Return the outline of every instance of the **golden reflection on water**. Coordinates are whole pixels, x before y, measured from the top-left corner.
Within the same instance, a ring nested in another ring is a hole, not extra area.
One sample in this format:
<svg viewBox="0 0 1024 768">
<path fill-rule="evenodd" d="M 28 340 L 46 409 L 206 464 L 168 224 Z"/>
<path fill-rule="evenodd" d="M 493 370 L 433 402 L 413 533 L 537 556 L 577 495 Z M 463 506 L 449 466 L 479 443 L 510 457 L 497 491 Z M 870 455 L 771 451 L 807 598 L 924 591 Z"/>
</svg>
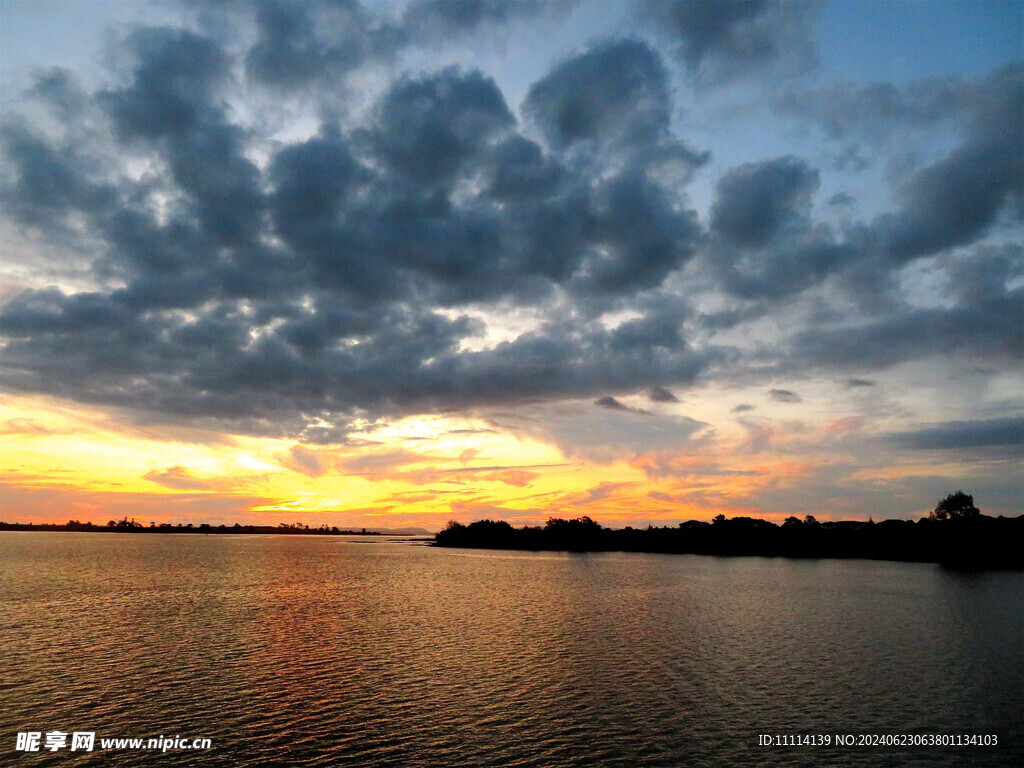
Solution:
<svg viewBox="0 0 1024 768">
<path fill-rule="evenodd" d="M 823 756 L 850 765 L 877 765 L 879 752 L 772 753 L 756 747 L 759 733 L 826 732 L 998 732 L 1001 750 L 889 749 L 884 759 L 904 765 L 1005 765 L 1021 763 L 1024 629 L 1022 574 L 957 574 L 920 564 L 617 554 L 585 555 L 450 551 L 381 540 L 371 545 L 332 537 L 6 533 L 0 537 L 0 645 L 7 651 L 0 675 L 0 740 L 23 730 L 95 730 L 105 736 L 179 735 L 212 737 L 215 747 L 200 760 L 185 754 L 163 756 L 172 763 L 203 765 L 328 764 L 402 766 L 820 765 Z M 148 765 L 145 752 L 96 754 L 97 765 Z"/>
</svg>

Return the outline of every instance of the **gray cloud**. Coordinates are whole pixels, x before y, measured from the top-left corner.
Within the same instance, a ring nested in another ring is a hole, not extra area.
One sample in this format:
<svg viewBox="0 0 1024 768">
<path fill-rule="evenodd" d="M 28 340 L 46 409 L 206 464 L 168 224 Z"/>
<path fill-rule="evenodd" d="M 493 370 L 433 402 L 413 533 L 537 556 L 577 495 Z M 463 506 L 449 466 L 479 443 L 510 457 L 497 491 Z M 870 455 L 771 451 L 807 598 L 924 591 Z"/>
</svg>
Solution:
<svg viewBox="0 0 1024 768">
<path fill-rule="evenodd" d="M 531 87 L 524 105 L 524 112 L 534 120 L 553 148 L 563 149 L 579 141 L 646 142 L 662 138 L 667 131 L 670 117 L 668 74 L 656 52 L 644 43 L 637 41 L 611 41 L 565 61 Z"/>
<path fill-rule="evenodd" d="M 1024 316 L 1024 288 L 1002 290 L 946 308 L 915 308 L 894 312 L 887 316 L 841 327 L 827 325 L 803 330 L 794 335 L 792 346 L 795 366 L 802 367 L 808 365 L 842 370 L 879 369 L 905 361 L 937 355 L 968 354 L 974 358 L 1016 360 L 1024 359 L 1024 342 L 1020 336 L 1019 318 Z"/>
<path fill-rule="evenodd" d="M 592 77 L 623 60 L 635 67 L 594 114 L 594 137 L 615 134 L 614 122 L 633 96 L 643 95 L 626 124 L 641 128 L 617 134 L 624 163 L 618 174 L 587 164 L 574 166 L 523 136 L 493 79 L 455 69 L 397 79 L 384 90 L 365 123 L 349 130 L 328 121 L 315 137 L 276 145 L 264 169 L 248 159 L 249 135 L 229 115 L 223 95 L 234 86 L 231 53 L 213 39 L 169 27 L 136 31 L 124 41 L 132 64 L 119 85 L 85 96 L 112 128 L 110 149 L 147 157 L 157 172 L 137 182 L 123 175 L 112 182 L 93 172 L 90 161 L 15 120 L 4 128 L 5 149 L 12 168 L 3 188 L 10 215 L 22 226 L 49 226 L 71 217 L 104 247 L 91 269 L 124 285 L 71 294 L 55 288 L 23 292 L 4 306 L 6 377 L 11 387 L 166 413 L 241 430 L 284 435 L 313 442 L 343 441 L 348 419 L 534 398 L 574 397 L 664 381 L 690 381 L 717 352 L 688 350 L 680 334 L 679 301 L 670 313 L 656 308 L 610 331 L 573 312 L 517 339 L 477 353 L 459 352 L 462 340 L 481 331 L 479 321 L 438 314 L 436 309 L 492 300 L 542 301 L 557 289 L 568 290 L 583 308 L 590 300 L 617 301 L 656 287 L 688 258 L 700 233 L 695 214 L 645 172 L 645 162 L 674 146 L 667 134 L 667 91 L 657 55 L 640 44 L 603 45 L 563 65 Z M 256 25 L 294 35 L 311 31 L 300 16 L 317 9 L 260 6 Z M 52 75 L 36 92 L 61 93 Z M 317 470 L 293 455 L 295 466 Z M 300 75 L 277 73 L 280 83 Z M 561 84 L 545 92 L 559 99 Z"/>
<path fill-rule="evenodd" d="M 1015 416 L 985 420 L 953 421 L 937 424 L 911 431 L 892 433 L 886 437 L 901 448 L 927 450 L 954 450 L 999 447 L 1012 447 L 1018 455 L 1024 452 L 1024 418 Z"/>
<path fill-rule="evenodd" d="M 762 72 L 782 71 L 791 74 L 808 70 L 815 65 L 816 56 L 810 33 L 817 4 L 810 2 L 777 2 L 773 0 L 733 0 L 729 2 L 689 2 L 685 0 L 641 0 L 641 14 L 655 31 L 665 36 L 676 46 L 679 57 L 693 75 L 705 82 L 718 83 Z"/>
<path fill-rule="evenodd" d="M 549 22 L 556 20 L 570 11 L 576 3 L 572 0 L 565 2 L 551 3 L 540 0 L 413 0 L 402 15 L 402 21 L 412 37 L 429 40 L 471 33 L 479 33 L 487 28 L 507 25 L 526 20 L 542 18 Z"/>
<path fill-rule="evenodd" d="M 101 86 L 86 85 L 64 70 L 42 71 L 2 124 L 4 227 L 28 243 L 59 247 L 78 282 L 64 283 L 56 261 L 37 270 L 60 285 L 21 291 L 3 307 L 4 377 L 10 388 L 171 415 L 207 427 L 326 443 L 345 441 L 349 425 L 413 412 L 567 399 L 586 400 L 686 384 L 703 375 L 742 375 L 750 357 L 715 343 L 716 332 L 755 323 L 782 299 L 823 286 L 863 299 L 911 260 L 942 254 L 934 269 L 950 282 L 942 307 L 897 306 L 892 315 L 860 315 L 844 306 L 823 308 L 813 329 L 796 325 L 783 347 L 757 351 L 784 371 L 810 365 L 855 374 L 932 353 L 1020 358 L 1020 251 L 977 243 L 1019 204 L 1020 68 L 955 83 L 950 118 L 942 117 L 942 99 L 923 91 L 898 91 L 915 124 L 953 123 L 960 144 L 911 173 L 897 191 L 896 209 L 859 225 L 812 219 L 821 174 L 806 161 L 788 155 L 746 163 L 721 176 L 706 229 L 686 198 L 685 185 L 710 157 L 674 135 L 671 69 L 649 41 L 603 39 L 557 63 L 526 90 L 522 125 L 497 82 L 481 72 L 451 67 L 400 74 L 375 65 L 358 109 L 321 112 L 311 135 L 289 139 L 236 107 L 251 96 L 273 114 L 283 94 L 344 98 L 342 79 L 371 65 L 396 62 L 405 48 L 563 12 L 545 3 L 412 4 L 392 17 L 357 2 L 200 5 L 233 20 L 226 31 L 204 34 L 168 27 L 140 28 L 123 39 L 112 60 L 121 64 Z M 652 5 L 689 65 L 707 77 L 774 68 L 789 56 L 779 42 L 801 34 L 809 8 L 771 3 Z M 482 315 L 527 306 L 538 322 L 531 331 L 481 350 Z M 871 146 L 850 124 L 855 110 L 834 116 L 842 142 Z M 294 466 L 316 473 L 315 456 L 291 455 Z M 649 390 L 654 402 L 676 402 L 668 388 Z M 629 419 L 606 408 L 597 417 Z M 884 98 L 850 92 L 851 101 Z M 605 325 L 619 311 L 630 320 Z"/>
<path fill-rule="evenodd" d="M 730 241 L 747 246 L 762 246 L 778 235 L 780 231 L 793 217 L 809 217 L 810 198 L 819 186 L 818 173 L 797 158 L 789 156 L 753 164 L 746 164 L 730 171 L 718 182 L 715 201 L 711 209 L 711 228 Z"/>
<path fill-rule="evenodd" d="M 405 43 L 406 32 L 389 19 L 373 12 L 356 0 L 338 3 L 318 2 L 284 2 L 276 0 L 265 0 L 254 4 L 257 39 L 245 59 L 247 71 L 253 80 L 273 86 L 296 87 L 324 78 L 337 79 L 369 61 L 391 59 Z"/>
<path fill-rule="evenodd" d="M 856 257 L 834 265 L 854 264 L 850 272 L 851 286 L 864 293 L 877 292 L 892 270 L 910 261 L 977 242 L 1005 215 L 1018 222 L 1024 219 L 1021 191 L 1024 187 L 1024 157 L 1019 149 L 1024 141 L 1024 65 L 1013 62 L 977 79 L 949 78 L 920 81 L 900 89 L 888 83 L 864 87 L 842 86 L 818 94 L 794 95 L 782 109 L 815 117 L 837 138 L 851 131 L 865 131 L 877 141 L 884 141 L 896 127 L 921 128 L 943 121 L 959 130 L 961 142 L 940 159 L 915 169 L 896 189 L 899 209 L 879 216 L 869 224 L 850 231 L 845 244 Z"/>
<path fill-rule="evenodd" d="M 843 242 L 829 226 L 811 222 L 812 197 L 819 187 L 819 172 L 798 158 L 786 156 L 740 166 L 729 171 L 719 180 L 710 214 L 712 232 L 715 236 L 708 251 L 712 269 L 728 292 L 745 300 L 778 300 L 818 284 L 832 273 L 857 259 L 861 254 L 849 243 Z M 745 319 L 741 312 L 736 319 Z"/>
<path fill-rule="evenodd" d="M 608 410 L 635 413 L 643 415 L 651 415 L 649 411 L 628 406 L 622 403 L 615 398 L 610 396 L 606 396 L 595 400 L 595 405 Z"/>
<path fill-rule="evenodd" d="M 252 81 L 285 92 L 295 89 L 314 87 L 324 82 L 336 84 L 366 64 L 391 64 L 405 49 L 420 45 L 439 45 L 461 37 L 483 35 L 500 31 L 520 21 L 542 19 L 552 22 L 559 20 L 573 8 L 573 2 L 551 3 L 529 0 L 414 0 L 397 14 L 354 0 L 307 0 L 301 3 L 278 0 L 262 0 L 254 4 L 239 3 L 213 10 L 200 4 L 198 10 L 200 18 L 222 11 L 217 22 L 206 21 L 203 28 L 219 28 L 225 16 L 232 19 L 253 17 L 257 37 L 245 56 L 246 71 Z"/>
<path fill-rule="evenodd" d="M 153 470 L 143 475 L 144 479 L 175 490 L 216 490 L 217 483 L 195 477 L 184 467 L 176 465 L 162 470 Z"/>
<path fill-rule="evenodd" d="M 746 164 L 725 174 L 719 183 L 711 214 L 712 231 L 720 236 L 707 255 L 724 289 L 743 300 L 773 302 L 818 285 L 831 278 L 859 303 L 877 308 L 892 299 L 895 272 L 910 262 L 981 242 L 999 223 L 1024 221 L 1021 191 L 1024 187 L 1024 157 L 1019 151 L 1024 135 L 1024 66 L 1010 63 L 983 77 L 926 79 L 899 88 L 889 83 L 866 86 L 840 85 L 783 96 L 778 106 L 783 112 L 818 121 L 837 142 L 855 136 L 878 147 L 900 131 L 918 131 L 941 124 L 958 135 L 958 143 L 937 160 L 909 168 L 895 187 L 896 208 L 865 223 L 833 225 L 810 220 L 810 200 L 818 185 L 818 172 L 793 157 Z M 850 197 L 839 195 L 832 200 L 848 202 Z"/>
<path fill-rule="evenodd" d="M 803 401 L 798 394 L 790 390 L 784 389 L 771 389 L 769 393 L 770 398 L 775 402 L 788 403 L 798 403 Z"/>
<path fill-rule="evenodd" d="M 660 386 L 655 386 L 650 388 L 648 395 L 653 402 L 666 403 L 678 403 L 679 400 L 672 392 L 665 388 Z"/>
</svg>

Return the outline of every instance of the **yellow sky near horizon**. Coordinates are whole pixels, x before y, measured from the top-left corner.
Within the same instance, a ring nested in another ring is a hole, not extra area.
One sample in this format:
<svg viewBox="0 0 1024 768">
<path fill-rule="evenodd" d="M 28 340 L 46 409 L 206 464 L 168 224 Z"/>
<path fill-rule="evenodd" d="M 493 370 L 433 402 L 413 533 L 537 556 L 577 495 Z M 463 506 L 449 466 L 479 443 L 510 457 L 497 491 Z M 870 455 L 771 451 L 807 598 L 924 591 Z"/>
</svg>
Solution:
<svg viewBox="0 0 1024 768">
<path fill-rule="evenodd" d="M 391 421 L 340 446 L 302 445 L 289 440 L 232 435 L 189 428 L 138 424 L 112 411 L 75 404 L 52 397 L 14 395 L 0 404 L 0 436 L 2 444 L 3 519 L 10 522 L 63 522 L 72 518 L 100 522 L 125 515 L 158 522 L 303 522 L 307 524 L 440 527 L 449 519 L 502 518 L 517 524 L 543 522 L 547 517 L 588 515 L 607 524 L 628 520 L 710 518 L 721 511 L 740 513 L 750 509 L 730 504 L 697 504 L 685 498 L 677 474 L 689 474 L 685 459 L 670 460 L 653 454 L 600 462 L 567 456 L 553 444 L 472 417 L 422 416 Z M 688 486 L 727 500 L 729 488 L 705 481 Z M 737 489 L 754 475 L 728 480 Z"/>
<path fill-rule="evenodd" d="M 790 514 L 814 514 L 821 519 L 892 516 L 883 507 L 856 505 L 854 498 L 866 489 L 897 499 L 901 483 L 926 471 L 956 475 L 957 466 L 881 460 L 857 467 L 843 451 L 842 438 L 863 428 L 861 420 L 825 418 L 813 423 L 762 412 L 726 420 L 698 402 L 668 406 L 658 415 L 634 407 L 614 412 L 587 403 L 547 406 L 530 417 L 471 415 L 424 415 L 383 422 L 351 434 L 348 444 L 306 445 L 288 439 L 235 435 L 189 427 L 140 423 L 121 413 L 44 396 L 12 394 L 0 404 L 0 521 L 61 523 L 71 519 L 101 523 L 126 516 L 144 522 L 302 524 L 347 527 L 421 527 L 436 531 L 449 520 L 505 519 L 515 525 L 543 523 L 547 518 L 588 516 L 611 527 L 749 515 L 778 521 Z M 650 433 L 652 425 L 670 429 L 660 442 L 631 441 L 630 428 Z M 591 425 L 572 434 L 575 442 L 560 431 L 559 421 Z M 682 411 L 707 414 L 716 426 L 681 415 Z"/>
</svg>

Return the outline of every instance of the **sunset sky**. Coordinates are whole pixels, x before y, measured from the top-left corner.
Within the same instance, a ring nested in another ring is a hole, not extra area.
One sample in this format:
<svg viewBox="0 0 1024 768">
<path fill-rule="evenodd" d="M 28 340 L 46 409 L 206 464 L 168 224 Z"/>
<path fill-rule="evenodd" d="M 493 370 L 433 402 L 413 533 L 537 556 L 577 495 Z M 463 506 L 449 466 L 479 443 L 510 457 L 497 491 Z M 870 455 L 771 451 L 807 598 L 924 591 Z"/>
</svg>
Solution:
<svg viewBox="0 0 1024 768">
<path fill-rule="evenodd" d="M 920 518 L 948 493 L 963 488 L 986 515 L 1024 513 L 1024 2 L 357 2 L 69 2 L 2 0 L 0 4 L 0 375 L 0 521 L 110 520 L 437 528 L 487 517 L 519 524 L 585 515 L 612 527 L 740 515 L 840 519 Z"/>
</svg>

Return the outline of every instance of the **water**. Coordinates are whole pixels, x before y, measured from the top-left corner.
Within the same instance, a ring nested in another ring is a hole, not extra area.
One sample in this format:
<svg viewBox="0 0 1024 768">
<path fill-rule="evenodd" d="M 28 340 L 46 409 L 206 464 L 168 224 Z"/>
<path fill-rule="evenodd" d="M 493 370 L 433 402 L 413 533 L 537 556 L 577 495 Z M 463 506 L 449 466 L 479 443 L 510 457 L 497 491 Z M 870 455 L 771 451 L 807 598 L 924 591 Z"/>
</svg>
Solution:
<svg viewBox="0 0 1024 768">
<path fill-rule="evenodd" d="M 539 766 L 641 766 L 798 765 L 1003 766 L 1024 764 L 1024 574 L 960 574 L 925 564 L 624 554 L 572 555 L 434 549 L 402 542 L 328 537 L 23 533 L 0 533 L 0 765 L 152 765 Z M 758 734 L 838 734 L 996 734 L 999 747 L 758 747 Z M 17 731 L 96 731 L 96 751 L 17 753 Z M 176 736 L 212 739 L 206 751 L 101 750 L 99 738 Z"/>
</svg>

